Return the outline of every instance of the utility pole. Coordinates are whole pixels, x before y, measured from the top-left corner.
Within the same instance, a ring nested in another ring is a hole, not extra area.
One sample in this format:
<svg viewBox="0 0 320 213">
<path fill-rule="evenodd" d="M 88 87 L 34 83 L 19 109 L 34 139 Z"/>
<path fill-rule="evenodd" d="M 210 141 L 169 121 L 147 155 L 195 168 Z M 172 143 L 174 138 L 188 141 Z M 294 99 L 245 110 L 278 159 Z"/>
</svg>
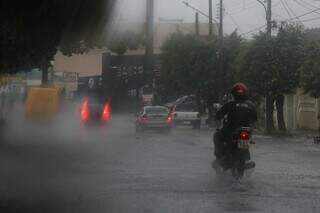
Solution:
<svg viewBox="0 0 320 213">
<path fill-rule="evenodd" d="M 212 8 L 213 10 L 212 5 L 212 0 L 209 0 L 209 37 L 212 37 L 213 33 L 213 20 L 212 22 L 213 18 L 213 13 Z"/>
<path fill-rule="evenodd" d="M 199 30 L 199 13 L 197 13 L 199 12 L 195 13 L 195 32 L 196 36 L 199 36 L 200 35 Z"/>
<path fill-rule="evenodd" d="M 152 79 L 151 80 L 152 74 L 153 64 L 154 44 L 154 0 L 146 0 L 146 46 L 145 55 L 144 70 L 144 74 L 145 74 L 147 78 L 146 79 L 148 84 L 151 83 Z"/>
<path fill-rule="evenodd" d="M 225 74 L 223 68 L 224 60 L 224 53 L 223 48 L 224 44 L 223 31 L 223 0 L 220 0 L 219 9 L 219 41 L 220 45 L 219 46 L 219 53 L 218 57 L 219 63 L 219 75 L 221 79 L 218 81 L 220 85 L 218 85 L 219 91 L 218 97 L 220 101 L 221 100 L 223 96 L 223 87 L 225 84 Z"/>
<path fill-rule="evenodd" d="M 221 42 L 223 42 L 223 13 L 224 15 L 223 9 L 224 11 L 223 7 L 224 9 L 223 4 L 223 0 L 220 0 L 220 5 L 219 20 L 219 37 Z"/>
<path fill-rule="evenodd" d="M 269 37 L 271 37 L 272 25 L 272 14 L 271 9 L 272 11 L 272 5 L 271 0 L 267 0 L 267 12 L 266 16 L 267 22 L 267 33 Z"/>
<path fill-rule="evenodd" d="M 267 133 L 271 133 L 274 128 L 273 119 L 274 103 L 273 96 L 272 98 L 270 94 L 267 94 L 266 97 L 266 129 Z M 272 14 L 271 9 L 272 11 L 272 5 L 271 0 L 267 0 L 266 18 L 267 20 L 267 35 L 271 40 L 272 26 Z"/>
</svg>

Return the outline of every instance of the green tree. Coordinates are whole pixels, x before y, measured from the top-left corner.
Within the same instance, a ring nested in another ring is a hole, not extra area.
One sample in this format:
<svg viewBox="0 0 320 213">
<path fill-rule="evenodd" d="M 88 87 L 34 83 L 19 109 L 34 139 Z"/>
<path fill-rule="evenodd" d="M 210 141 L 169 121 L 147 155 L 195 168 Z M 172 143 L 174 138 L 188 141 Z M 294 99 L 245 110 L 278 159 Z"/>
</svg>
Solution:
<svg viewBox="0 0 320 213">
<path fill-rule="evenodd" d="M 204 99 L 207 103 L 209 111 L 209 115 L 212 115 L 212 104 L 219 101 L 219 94 L 227 92 L 235 80 L 234 75 L 236 71 L 236 62 L 242 46 L 243 44 L 243 39 L 235 32 L 224 38 L 224 50 L 223 72 L 220 74 L 218 57 L 219 45 L 218 39 L 214 37 L 207 40 L 202 39 L 192 35 L 184 35 L 180 33 L 173 34 L 167 39 L 162 47 L 161 64 L 161 85 L 159 93 L 175 95 L 196 94 L 198 98 Z"/>
<path fill-rule="evenodd" d="M 117 54 L 119 55 L 123 55 L 129 50 L 135 50 L 144 45 L 144 36 L 141 34 L 136 33 L 129 31 L 127 31 L 127 32 L 119 34 L 114 34 L 109 38 L 108 39 L 104 45 L 112 52 Z"/>
<path fill-rule="evenodd" d="M 229 35 L 225 36 L 224 41 L 224 64 L 223 69 L 225 81 L 224 79 L 225 86 L 224 84 L 224 92 L 226 92 L 225 90 L 230 88 L 237 80 L 237 72 L 239 63 L 238 62 L 240 55 L 244 51 L 246 43 L 245 43 L 243 38 L 235 31 Z"/>
<path fill-rule="evenodd" d="M 304 60 L 300 70 L 301 72 L 301 77 L 302 83 L 301 83 L 306 93 L 308 93 L 317 98 L 320 97 L 320 42 L 318 41 L 312 41 L 306 45 L 305 52 Z"/>
<path fill-rule="evenodd" d="M 0 73 L 8 72 L 13 73 L 22 70 L 34 68 L 43 68 L 43 82 L 47 81 L 47 68 L 59 48 L 64 54 L 69 55 L 73 53 L 81 53 L 94 46 L 99 39 L 105 29 L 106 22 L 109 18 L 113 6 L 114 0 L 99 0 L 95 1 L 85 0 L 57 0 L 53 1 L 33 0 L 28 1 L 10 0 L 1 1 L 0 14 Z"/>
<path fill-rule="evenodd" d="M 171 35 L 164 43 L 162 47 L 161 64 L 161 81 L 162 94 L 180 95 L 187 94 L 196 94 L 198 97 L 203 98 L 209 102 L 217 98 L 217 88 L 216 79 L 218 78 L 217 73 L 217 53 L 218 46 L 215 39 L 211 41 L 204 41 L 197 38 L 194 36 L 177 33 Z"/>
<path fill-rule="evenodd" d="M 304 36 L 301 26 L 291 25 L 285 25 L 280 28 L 277 36 L 270 38 L 264 33 L 261 33 L 255 37 L 243 59 L 241 67 L 241 74 L 242 80 L 246 82 L 254 92 L 265 98 L 269 97 L 273 101 L 266 103 L 268 109 L 266 113 L 267 123 L 267 132 L 271 132 L 274 128 L 273 123 L 273 109 L 274 101 L 276 102 L 278 126 L 280 130 L 286 130 L 283 113 L 284 95 L 287 94 L 293 93 L 299 85 L 300 75 L 299 69 L 302 63 L 303 55 Z"/>
</svg>

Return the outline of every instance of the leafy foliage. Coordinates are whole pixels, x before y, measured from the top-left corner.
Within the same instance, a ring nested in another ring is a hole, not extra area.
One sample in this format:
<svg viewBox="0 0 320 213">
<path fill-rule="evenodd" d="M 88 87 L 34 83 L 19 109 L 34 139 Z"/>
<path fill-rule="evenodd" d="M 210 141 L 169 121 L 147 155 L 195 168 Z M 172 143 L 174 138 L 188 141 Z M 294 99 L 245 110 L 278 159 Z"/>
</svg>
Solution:
<svg viewBox="0 0 320 213">
<path fill-rule="evenodd" d="M 224 65 L 223 70 L 225 74 L 225 81 L 224 79 L 225 85 L 223 85 L 227 88 L 230 88 L 234 82 L 235 83 L 237 80 L 236 75 L 238 68 L 238 62 L 239 56 L 245 49 L 245 45 L 246 45 L 242 37 L 235 31 L 229 35 L 227 35 L 224 39 Z"/>
<path fill-rule="evenodd" d="M 300 82 L 300 68 L 303 62 L 304 50 L 304 34 L 302 29 L 300 26 L 291 24 L 281 26 L 277 35 L 271 38 L 265 33 L 258 34 L 251 43 L 242 59 L 240 71 L 240 79 L 248 84 L 251 90 L 261 97 L 266 97 L 266 107 L 267 131 L 271 132 L 273 128 L 273 115 L 274 101 L 276 101 L 278 126 L 280 130 L 286 130 L 283 113 L 284 95 L 287 94 L 294 93 L 299 86 Z"/>
<path fill-rule="evenodd" d="M 140 34 L 137 34 L 133 32 L 129 31 L 126 32 L 121 34 L 115 34 L 113 35 L 107 40 L 105 45 L 107 46 L 110 51 L 115 53 L 119 55 L 121 55 L 125 54 L 128 50 L 135 50 L 137 49 L 144 44 L 144 36 Z"/>
<path fill-rule="evenodd" d="M 190 94 L 197 94 L 204 97 L 215 96 L 215 91 L 217 91 L 216 85 L 217 73 L 217 48 L 218 48 L 216 40 L 211 41 L 209 42 L 200 40 L 194 36 L 177 33 L 170 36 L 165 42 L 162 48 L 161 63 L 161 81 L 162 87 L 166 89 L 161 93 L 175 95 Z"/>
<path fill-rule="evenodd" d="M 33 0 L 25 1 L 13 0 L 1 2 L 0 13 L 0 72 L 15 72 L 23 69 L 27 69 L 36 67 L 47 66 L 52 59 L 58 48 L 65 54 L 69 55 L 76 52 L 84 52 L 88 48 L 93 47 L 104 29 L 105 24 L 109 17 L 113 4 L 114 0 L 98 0 L 94 1 L 86 0 L 57 0 L 53 1 Z"/>
<path fill-rule="evenodd" d="M 252 90 L 256 91 L 261 96 L 265 96 L 270 95 L 274 97 L 285 94 L 289 94 L 295 91 L 295 89 L 299 86 L 300 76 L 299 69 L 302 63 L 303 57 L 303 52 L 304 38 L 302 29 L 298 26 L 294 25 L 287 25 L 280 29 L 277 36 L 270 38 L 264 33 L 261 33 L 254 38 L 247 51 L 242 61 L 240 77 L 242 81 L 246 82 Z"/>
<path fill-rule="evenodd" d="M 301 71 L 301 75 L 302 85 L 306 93 L 310 93 L 312 96 L 316 97 L 320 97 L 320 43 L 318 42 L 311 42 L 306 45 L 305 51 L 305 55 L 303 63 L 300 70 Z"/>
</svg>

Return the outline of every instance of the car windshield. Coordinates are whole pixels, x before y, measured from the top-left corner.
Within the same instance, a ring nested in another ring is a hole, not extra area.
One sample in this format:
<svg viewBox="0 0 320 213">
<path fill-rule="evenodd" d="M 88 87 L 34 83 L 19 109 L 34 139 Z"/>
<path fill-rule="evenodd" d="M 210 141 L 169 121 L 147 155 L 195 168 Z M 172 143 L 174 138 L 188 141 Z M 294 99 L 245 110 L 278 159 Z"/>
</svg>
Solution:
<svg viewBox="0 0 320 213">
<path fill-rule="evenodd" d="M 14 212 L 55 213 L 210 213 L 255 213 L 259 212 L 310 213 L 320 212 L 320 0 L 1 0 L 0 7 L 0 213 Z"/>
<path fill-rule="evenodd" d="M 154 107 L 149 107 L 151 108 L 146 108 L 146 110 L 145 110 L 147 114 L 168 114 L 168 110 L 166 108 Z"/>
</svg>

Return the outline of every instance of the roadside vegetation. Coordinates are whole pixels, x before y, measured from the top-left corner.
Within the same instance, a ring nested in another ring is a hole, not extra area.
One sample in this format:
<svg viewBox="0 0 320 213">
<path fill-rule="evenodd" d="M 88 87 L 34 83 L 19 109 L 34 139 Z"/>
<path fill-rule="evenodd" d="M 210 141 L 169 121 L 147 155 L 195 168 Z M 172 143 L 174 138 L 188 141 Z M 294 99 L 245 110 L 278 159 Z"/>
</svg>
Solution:
<svg viewBox="0 0 320 213">
<path fill-rule="evenodd" d="M 285 95 L 295 93 L 298 88 L 302 88 L 307 93 L 309 93 L 315 97 L 319 97 L 320 93 L 320 41 L 315 39 L 310 39 L 310 32 L 304 30 L 300 25 L 294 24 L 284 24 L 279 30 L 277 34 L 270 39 L 264 32 L 261 32 L 249 40 L 244 39 L 235 32 L 224 37 L 223 57 L 223 73 L 220 73 L 219 64 L 219 41 L 215 38 L 207 40 L 191 35 L 184 35 L 180 33 L 173 34 L 167 39 L 162 48 L 162 66 L 160 90 L 159 94 L 177 93 L 178 95 L 185 94 L 195 94 L 202 99 L 206 101 L 208 106 L 219 100 L 219 94 L 225 94 L 234 82 L 240 81 L 244 82 L 250 87 L 251 96 L 258 104 L 263 102 L 263 100 L 269 96 L 272 101 L 268 104 L 276 106 L 277 112 L 278 129 L 281 131 L 286 131 L 286 125 L 284 119 L 284 105 Z M 271 119 L 271 123 L 273 124 L 273 111 L 264 112 L 266 118 Z M 266 130 L 269 133 L 273 132 L 275 127 L 272 125 Z M 274 107 L 268 107 L 272 110 Z"/>
</svg>

